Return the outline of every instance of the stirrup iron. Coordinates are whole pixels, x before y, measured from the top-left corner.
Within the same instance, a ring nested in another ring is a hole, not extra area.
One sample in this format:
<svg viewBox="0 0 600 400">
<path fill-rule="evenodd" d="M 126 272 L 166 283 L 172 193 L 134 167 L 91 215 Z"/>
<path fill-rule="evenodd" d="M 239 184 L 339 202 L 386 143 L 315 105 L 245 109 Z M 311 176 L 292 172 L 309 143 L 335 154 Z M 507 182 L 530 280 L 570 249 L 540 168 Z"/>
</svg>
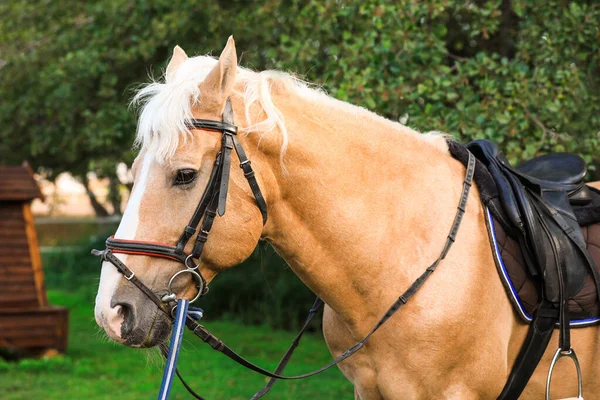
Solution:
<svg viewBox="0 0 600 400">
<path fill-rule="evenodd" d="M 547 378 L 546 387 L 546 391 L 545 400 L 550 400 L 550 388 L 553 371 L 558 360 L 563 357 L 567 357 L 573 360 L 576 368 L 577 373 L 578 385 L 578 394 L 577 399 L 583 400 L 582 393 L 582 376 L 579 362 L 574 350 L 570 347 L 566 352 L 559 347 L 555 353 L 553 358 L 551 362 Z"/>
</svg>

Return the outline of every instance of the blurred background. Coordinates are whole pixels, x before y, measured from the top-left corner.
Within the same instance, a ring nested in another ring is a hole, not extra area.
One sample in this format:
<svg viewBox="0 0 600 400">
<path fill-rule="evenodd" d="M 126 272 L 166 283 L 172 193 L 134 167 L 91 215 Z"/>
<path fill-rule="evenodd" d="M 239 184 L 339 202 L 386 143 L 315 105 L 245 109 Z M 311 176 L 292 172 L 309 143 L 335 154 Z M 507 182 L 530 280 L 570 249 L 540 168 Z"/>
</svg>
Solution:
<svg viewBox="0 0 600 400">
<path fill-rule="evenodd" d="M 128 107 L 134 89 L 152 76 L 160 78 L 175 45 L 181 45 L 190 54 L 219 54 L 229 35 L 234 34 L 240 65 L 257 70 L 276 69 L 291 72 L 324 88 L 331 96 L 362 106 L 423 132 L 436 130 L 451 134 L 463 142 L 483 137 L 498 142 L 513 163 L 547 152 L 565 151 L 578 153 L 591 164 L 589 180 L 600 180 L 600 5 L 596 1 L 534 0 L 281 1 L 104 0 L 92 1 L 46 0 L 5 0 L 0 3 L 0 165 L 19 165 L 27 159 L 46 198 L 32 203 L 49 301 L 70 308 L 69 343 L 66 355 L 21 359 L 9 351 L 0 352 L 0 398 L 5 399 L 58 399 L 153 398 L 161 377 L 161 360 L 158 352 L 135 350 L 108 343 L 93 321 L 93 304 L 99 277 L 99 261 L 89 256 L 89 249 L 103 247 L 104 238 L 116 229 L 132 184 L 129 167 L 136 153 L 131 150 L 136 124 L 136 112 Z M 273 368 L 312 304 L 313 296 L 269 247 L 261 244 L 249 261 L 219 276 L 199 305 L 206 310 L 207 327 L 247 357 Z M 197 342 L 188 340 L 182 353 L 180 369 L 208 399 L 248 398 L 265 383 Z M 270 398 L 353 398 L 352 386 L 336 370 L 306 381 L 277 384 Z M 311 370 L 330 359 L 318 322 L 312 335 L 308 336 L 289 368 L 290 373 Z M 172 398 L 188 398 L 177 382 Z"/>
</svg>

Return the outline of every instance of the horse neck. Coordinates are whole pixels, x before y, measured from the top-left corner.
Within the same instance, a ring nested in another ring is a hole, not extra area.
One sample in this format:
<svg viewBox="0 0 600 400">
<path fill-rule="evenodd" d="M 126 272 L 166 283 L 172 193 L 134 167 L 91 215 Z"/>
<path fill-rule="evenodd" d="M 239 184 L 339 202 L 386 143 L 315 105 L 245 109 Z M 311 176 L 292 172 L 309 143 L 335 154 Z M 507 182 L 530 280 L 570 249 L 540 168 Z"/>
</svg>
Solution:
<svg viewBox="0 0 600 400">
<path fill-rule="evenodd" d="M 460 192 L 463 169 L 449 156 L 443 136 L 425 137 L 408 128 L 377 116 L 363 109 L 329 99 L 308 99 L 294 93 L 274 93 L 274 101 L 284 116 L 289 138 L 289 146 L 284 158 L 284 169 L 280 164 L 279 151 L 281 141 L 272 137 L 263 140 L 261 147 L 269 165 L 268 181 L 269 219 L 263 235 L 311 290 L 320 296 L 337 312 L 352 324 L 364 319 L 364 314 L 373 311 L 364 305 L 379 302 L 391 303 L 380 295 L 387 288 L 392 293 L 399 293 L 396 288 L 408 284 L 422 272 L 424 261 L 440 250 L 447 234 L 445 226 L 440 231 L 440 221 L 449 221 L 446 225 L 450 225 Z M 442 201 L 436 193 L 446 193 Z"/>
</svg>

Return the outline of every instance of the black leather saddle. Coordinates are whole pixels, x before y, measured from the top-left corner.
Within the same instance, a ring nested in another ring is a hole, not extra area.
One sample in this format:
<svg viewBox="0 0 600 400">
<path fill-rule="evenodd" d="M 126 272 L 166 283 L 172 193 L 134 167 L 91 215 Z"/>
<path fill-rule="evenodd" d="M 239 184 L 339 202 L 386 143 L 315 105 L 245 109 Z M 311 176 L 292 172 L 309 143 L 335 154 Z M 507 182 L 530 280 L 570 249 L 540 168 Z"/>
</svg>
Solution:
<svg viewBox="0 0 600 400">
<path fill-rule="evenodd" d="M 513 168 L 495 143 L 485 140 L 476 140 L 466 146 L 487 168 L 496 184 L 500 201 L 505 215 L 521 245 L 531 275 L 539 277 L 543 281 L 544 291 L 544 298 L 553 303 L 560 303 L 560 285 L 565 284 L 565 293 L 567 300 L 579 291 L 589 270 L 595 268 L 591 259 L 587 254 L 584 237 L 573 210 L 572 206 L 585 204 L 591 201 L 591 195 L 583 180 L 587 172 L 586 162 L 577 155 L 561 153 L 547 155 L 535 158 Z M 563 271 L 565 276 L 561 277 Z"/>
<path fill-rule="evenodd" d="M 475 181 L 478 186 L 481 200 L 510 237 L 519 243 L 529 279 L 537 289 L 540 301 L 534 310 L 528 333 L 512 368 L 504 388 L 498 399 L 507 400 L 518 399 L 546 350 L 555 328 L 559 327 L 559 348 L 554 356 L 569 356 L 576 360 L 570 341 L 570 322 L 569 299 L 585 295 L 583 287 L 588 287 L 590 275 L 598 296 L 600 296 L 600 277 L 593 260 L 588 253 L 580 224 L 585 225 L 600 223 L 600 192 L 585 186 L 584 180 L 587 170 L 584 160 L 575 155 L 562 153 L 546 155 L 532 159 L 516 167 L 512 167 L 495 143 L 485 140 L 476 140 L 464 146 L 449 140 L 449 150 L 453 157 L 465 164 L 469 151 L 479 160 L 475 170 Z"/>
</svg>

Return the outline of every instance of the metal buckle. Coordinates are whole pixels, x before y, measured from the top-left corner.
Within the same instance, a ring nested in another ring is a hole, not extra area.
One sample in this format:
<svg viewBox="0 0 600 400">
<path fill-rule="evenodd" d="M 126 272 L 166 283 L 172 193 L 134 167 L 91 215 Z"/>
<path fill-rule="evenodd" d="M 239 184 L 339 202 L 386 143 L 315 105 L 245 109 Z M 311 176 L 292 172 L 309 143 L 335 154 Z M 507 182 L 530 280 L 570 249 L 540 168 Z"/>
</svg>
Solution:
<svg viewBox="0 0 600 400">
<path fill-rule="evenodd" d="M 124 275 L 125 279 L 128 279 L 126 280 L 131 281 L 135 275 L 136 274 L 132 271 L 131 270 L 131 275 L 129 277 Z"/>
<path fill-rule="evenodd" d="M 173 293 L 172 285 L 176 277 L 184 273 L 188 273 L 192 275 L 192 278 L 196 279 L 198 284 L 197 285 L 198 292 L 194 298 L 189 302 L 192 303 L 195 301 L 203 294 L 204 290 L 204 282 L 202 278 L 199 273 L 194 270 L 190 269 L 186 269 L 177 272 L 171 277 L 168 283 L 167 291 L 168 291 L 166 295 L 161 298 L 163 302 L 175 301 L 177 298 L 174 292 Z"/>
<path fill-rule="evenodd" d="M 185 260 L 184 265 L 189 269 L 194 271 L 198 269 L 199 265 L 199 263 L 197 264 L 194 263 L 192 255 L 188 255 Z M 189 264 L 191 261 L 191 267 Z"/>
<path fill-rule="evenodd" d="M 582 376 L 579 362 L 574 350 L 571 347 L 568 351 L 564 351 L 560 348 L 558 348 L 551 362 L 548 374 L 546 385 L 546 392 L 545 399 L 550 400 L 550 390 L 551 380 L 554 368 L 558 360 L 563 357 L 567 357 L 573 360 L 576 368 L 578 381 L 578 399 L 583 399 L 582 394 Z"/>
</svg>

